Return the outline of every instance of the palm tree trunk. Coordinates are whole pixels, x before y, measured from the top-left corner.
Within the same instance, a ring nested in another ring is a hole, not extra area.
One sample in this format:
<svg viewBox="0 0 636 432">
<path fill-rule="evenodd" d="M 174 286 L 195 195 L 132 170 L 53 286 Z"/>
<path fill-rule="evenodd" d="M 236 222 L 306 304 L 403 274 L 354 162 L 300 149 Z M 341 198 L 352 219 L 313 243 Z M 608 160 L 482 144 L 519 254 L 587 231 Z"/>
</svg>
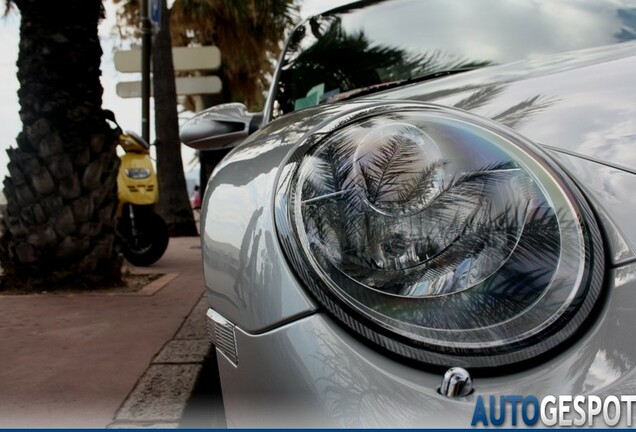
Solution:
<svg viewBox="0 0 636 432">
<path fill-rule="evenodd" d="M 157 168 L 160 194 L 159 211 L 166 222 L 171 236 L 194 236 L 198 235 L 187 191 L 185 177 L 182 162 L 177 111 L 175 79 L 172 57 L 172 51 L 168 12 L 166 0 L 162 0 L 161 28 L 154 38 L 153 55 L 153 89 L 155 105 L 155 130 L 158 141 L 157 150 Z"/>
<path fill-rule="evenodd" d="M 21 15 L 18 67 L 20 114 L 23 127 L 17 138 L 17 148 L 8 150 L 10 176 L 3 181 L 7 205 L 4 214 L 0 251 L 5 284 L 49 289 L 71 283 L 86 285 L 118 282 L 121 277 L 121 259 L 116 251 L 114 212 L 116 200 L 116 180 L 119 163 L 115 150 L 117 135 L 111 131 L 103 116 L 100 62 L 102 52 L 96 27 L 103 14 L 102 0 L 15 0 Z"/>
</svg>

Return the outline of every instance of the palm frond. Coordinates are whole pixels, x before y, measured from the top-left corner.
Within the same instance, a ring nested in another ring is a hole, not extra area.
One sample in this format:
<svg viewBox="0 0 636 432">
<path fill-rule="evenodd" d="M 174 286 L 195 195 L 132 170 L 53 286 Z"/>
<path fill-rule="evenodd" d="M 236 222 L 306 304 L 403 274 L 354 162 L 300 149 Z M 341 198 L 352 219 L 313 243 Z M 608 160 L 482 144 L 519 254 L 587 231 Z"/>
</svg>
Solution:
<svg viewBox="0 0 636 432">
<path fill-rule="evenodd" d="M 536 95 L 525 100 L 515 105 L 492 117 L 492 119 L 505 125 L 511 128 L 518 127 L 520 123 L 527 120 L 532 116 L 546 110 L 557 101 L 553 99 L 547 99 L 540 95 Z"/>
<path fill-rule="evenodd" d="M 480 89 L 467 97 L 454 104 L 454 107 L 466 110 L 472 110 L 480 107 L 484 105 L 494 98 L 503 91 L 504 87 L 500 85 L 491 85 Z"/>
<path fill-rule="evenodd" d="M 405 142 L 403 136 L 391 137 L 384 143 L 372 152 L 365 154 L 354 161 L 360 168 L 364 179 L 367 197 L 372 204 L 385 201 L 391 201 L 411 180 L 413 176 L 417 176 L 416 167 L 418 162 L 422 157 L 422 152 L 419 147 Z"/>
<path fill-rule="evenodd" d="M 446 166 L 447 162 L 438 159 L 427 166 L 414 176 L 407 179 L 401 184 L 397 194 L 396 204 L 403 206 L 410 202 L 417 200 L 428 202 L 434 190 L 434 184 L 437 182 L 438 172 Z"/>
</svg>

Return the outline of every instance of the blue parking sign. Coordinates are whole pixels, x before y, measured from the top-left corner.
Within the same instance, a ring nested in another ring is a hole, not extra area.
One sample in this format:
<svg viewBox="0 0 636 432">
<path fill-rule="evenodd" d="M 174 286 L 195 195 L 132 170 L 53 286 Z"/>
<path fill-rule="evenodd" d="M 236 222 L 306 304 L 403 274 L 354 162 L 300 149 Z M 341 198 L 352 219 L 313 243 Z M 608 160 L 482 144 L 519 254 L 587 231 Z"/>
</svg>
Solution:
<svg viewBox="0 0 636 432">
<path fill-rule="evenodd" d="M 149 10 L 148 11 L 148 15 L 150 20 L 158 31 L 160 27 L 161 15 L 161 0 L 149 0 L 148 5 Z"/>
</svg>

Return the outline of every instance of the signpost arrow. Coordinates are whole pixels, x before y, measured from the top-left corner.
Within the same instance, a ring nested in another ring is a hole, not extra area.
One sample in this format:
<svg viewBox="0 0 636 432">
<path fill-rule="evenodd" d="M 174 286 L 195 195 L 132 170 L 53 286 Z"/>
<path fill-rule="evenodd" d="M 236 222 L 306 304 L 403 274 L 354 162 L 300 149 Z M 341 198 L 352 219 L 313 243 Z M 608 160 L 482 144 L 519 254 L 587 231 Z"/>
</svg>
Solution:
<svg viewBox="0 0 636 432">
<path fill-rule="evenodd" d="M 172 47 L 173 63 L 175 71 L 207 70 L 217 70 L 221 64 L 221 53 L 217 46 L 204 46 L 200 47 Z M 136 49 L 115 52 L 114 59 L 116 70 L 123 73 L 137 72 L 141 72 L 141 50 Z"/>
<path fill-rule="evenodd" d="M 176 89 L 177 95 L 189 95 L 212 94 L 217 94 L 221 92 L 222 88 L 222 83 L 220 78 L 216 76 L 204 76 L 202 77 L 181 77 L 175 79 Z M 141 96 L 141 81 L 131 81 L 129 82 L 119 82 L 116 87 L 116 91 L 119 96 L 123 98 L 133 98 Z"/>
</svg>

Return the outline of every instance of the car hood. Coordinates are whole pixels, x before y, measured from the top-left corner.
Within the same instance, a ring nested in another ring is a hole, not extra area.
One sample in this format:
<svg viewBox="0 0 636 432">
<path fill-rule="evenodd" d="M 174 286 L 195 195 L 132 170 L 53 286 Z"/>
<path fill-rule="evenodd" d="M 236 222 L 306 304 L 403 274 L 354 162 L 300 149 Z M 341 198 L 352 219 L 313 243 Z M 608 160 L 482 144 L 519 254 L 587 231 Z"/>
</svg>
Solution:
<svg viewBox="0 0 636 432">
<path fill-rule="evenodd" d="M 636 66 L 636 42 L 615 45 L 560 54 L 498 66 L 490 67 L 377 94 L 374 99 L 406 99 L 424 101 L 463 109 L 495 120 L 514 129 L 536 143 L 636 172 L 636 103 L 636 87 L 634 77 Z"/>
</svg>

